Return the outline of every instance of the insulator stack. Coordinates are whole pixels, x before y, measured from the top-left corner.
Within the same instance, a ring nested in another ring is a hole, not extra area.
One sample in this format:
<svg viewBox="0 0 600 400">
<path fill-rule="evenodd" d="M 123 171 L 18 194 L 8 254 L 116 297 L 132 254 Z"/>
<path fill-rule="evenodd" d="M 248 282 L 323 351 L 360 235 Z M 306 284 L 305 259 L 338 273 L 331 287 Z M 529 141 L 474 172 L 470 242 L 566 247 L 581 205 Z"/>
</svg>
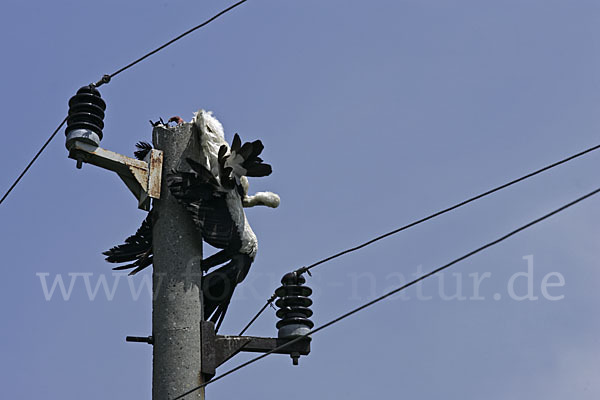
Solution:
<svg viewBox="0 0 600 400">
<path fill-rule="evenodd" d="M 76 94 L 69 101 L 69 109 L 67 121 L 66 136 L 66 146 L 69 151 L 75 141 L 79 141 L 98 146 L 103 136 L 102 131 L 104 124 L 103 120 L 105 115 L 106 105 L 99 92 L 92 84 L 79 89 Z"/>
<path fill-rule="evenodd" d="M 315 324 L 309 319 L 313 313 L 309 307 L 312 305 L 312 301 L 309 297 L 312 293 L 312 289 L 304 285 L 306 281 L 303 276 L 294 272 L 284 275 L 281 281 L 283 285 L 274 292 L 278 297 L 275 303 L 279 310 L 275 313 L 280 320 L 276 325 L 279 338 L 292 338 L 308 334 Z"/>
</svg>

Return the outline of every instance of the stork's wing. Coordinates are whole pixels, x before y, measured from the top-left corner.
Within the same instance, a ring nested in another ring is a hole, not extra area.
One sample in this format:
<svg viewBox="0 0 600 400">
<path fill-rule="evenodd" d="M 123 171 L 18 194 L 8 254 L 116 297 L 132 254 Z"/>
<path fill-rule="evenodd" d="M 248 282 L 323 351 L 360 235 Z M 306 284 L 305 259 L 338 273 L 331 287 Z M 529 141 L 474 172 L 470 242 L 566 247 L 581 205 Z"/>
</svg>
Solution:
<svg viewBox="0 0 600 400">
<path fill-rule="evenodd" d="M 172 194 L 188 211 L 192 217 L 193 221 L 207 243 L 218 248 L 224 248 L 240 245 L 240 237 L 229 210 L 226 199 L 226 195 L 214 177 L 205 167 L 190 159 L 186 160 L 195 172 L 175 172 L 167 176 L 167 183 Z"/>
<path fill-rule="evenodd" d="M 103 252 L 106 256 L 106 261 L 112 263 L 117 263 L 134 262 L 129 264 L 113 268 L 114 270 L 135 269 L 129 274 L 132 275 L 138 272 L 152 264 L 153 257 L 152 244 L 152 238 L 153 212 L 151 211 L 138 229 L 135 234 L 125 239 L 125 243 L 113 247 L 107 251 Z"/>
<path fill-rule="evenodd" d="M 134 156 L 139 160 L 144 160 L 147 155 L 152 149 L 152 145 L 147 142 L 141 141 L 137 143 L 136 144 L 136 148 L 139 149 L 134 152 Z"/>
</svg>

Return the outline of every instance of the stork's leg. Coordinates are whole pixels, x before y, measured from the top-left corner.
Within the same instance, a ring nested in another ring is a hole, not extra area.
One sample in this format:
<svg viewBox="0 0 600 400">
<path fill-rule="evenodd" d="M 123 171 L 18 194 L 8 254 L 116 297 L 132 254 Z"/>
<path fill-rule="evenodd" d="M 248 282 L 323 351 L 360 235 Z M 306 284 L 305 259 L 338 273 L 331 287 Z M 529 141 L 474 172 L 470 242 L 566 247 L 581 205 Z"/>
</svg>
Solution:
<svg viewBox="0 0 600 400">
<path fill-rule="evenodd" d="M 219 316 L 217 323 L 216 321 L 215 333 L 218 332 L 219 329 L 222 323 L 226 312 L 230 303 L 228 300 L 227 303 L 223 304 L 219 306 L 219 312 L 218 310 Z"/>
<path fill-rule="evenodd" d="M 229 261 L 232 256 L 232 252 L 226 249 L 224 249 L 201 261 L 201 265 L 202 271 L 207 272 L 211 268 Z"/>
</svg>

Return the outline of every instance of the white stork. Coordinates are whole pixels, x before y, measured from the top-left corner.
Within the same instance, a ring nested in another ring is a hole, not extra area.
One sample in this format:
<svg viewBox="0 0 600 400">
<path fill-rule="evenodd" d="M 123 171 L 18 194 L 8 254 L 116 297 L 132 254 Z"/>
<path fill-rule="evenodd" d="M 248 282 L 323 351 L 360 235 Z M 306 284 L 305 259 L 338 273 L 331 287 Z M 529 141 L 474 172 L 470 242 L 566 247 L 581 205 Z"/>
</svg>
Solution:
<svg viewBox="0 0 600 400">
<path fill-rule="evenodd" d="M 206 243 L 221 250 L 201 262 L 203 272 L 222 264 L 226 264 L 203 277 L 204 315 L 219 327 L 225 315 L 235 288 L 246 276 L 255 258 L 258 247 L 257 239 L 248 222 L 242 207 L 262 205 L 274 208 L 280 204 L 279 196 L 271 192 L 259 192 L 252 196 L 248 195 L 248 177 L 261 177 L 271 174 L 271 166 L 264 163 L 259 156 L 264 147 L 260 140 L 243 143 L 236 133 L 230 148 L 225 140 L 221 123 L 208 112 L 200 109 L 192 120 L 194 132 L 198 137 L 202 150 L 203 157 L 185 159 L 193 171 L 176 171 L 166 177 L 167 184 L 175 198 L 186 208 Z M 108 262 L 116 263 L 133 262 L 113 269 L 117 270 L 134 269 L 130 274 L 134 274 L 152 264 L 152 210 L 148 216 L 134 235 L 126 239 L 125 243 L 114 247 L 104 253 Z M 152 146 L 147 143 L 137 143 L 136 157 L 143 159 Z"/>
</svg>

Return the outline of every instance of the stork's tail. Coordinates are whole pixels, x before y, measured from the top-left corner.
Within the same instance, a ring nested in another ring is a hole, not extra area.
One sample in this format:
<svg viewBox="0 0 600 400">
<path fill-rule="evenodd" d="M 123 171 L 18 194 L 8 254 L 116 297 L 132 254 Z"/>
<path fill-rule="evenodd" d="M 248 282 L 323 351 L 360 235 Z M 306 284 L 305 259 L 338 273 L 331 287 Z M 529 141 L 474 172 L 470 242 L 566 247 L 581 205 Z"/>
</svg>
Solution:
<svg viewBox="0 0 600 400">
<path fill-rule="evenodd" d="M 133 262 L 128 264 L 113 268 L 113 270 L 120 270 L 133 269 L 129 275 L 133 275 L 151 265 L 153 260 L 152 243 L 153 212 L 151 211 L 135 234 L 127 238 L 123 244 L 115 246 L 102 253 L 106 256 L 106 261 L 112 263 L 120 263 Z"/>
<path fill-rule="evenodd" d="M 232 188 L 235 183 L 240 183 L 241 176 L 256 177 L 263 177 L 272 174 L 272 169 L 270 165 L 263 162 L 259 155 L 263 152 L 264 146 L 260 140 L 242 143 L 238 134 L 236 132 L 229 153 L 227 153 L 227 147 L 224 145 L 219 149 L 218 158 L 220 169 L 220 177 L 222 185 L 228 188 Z"/>
</svg>

